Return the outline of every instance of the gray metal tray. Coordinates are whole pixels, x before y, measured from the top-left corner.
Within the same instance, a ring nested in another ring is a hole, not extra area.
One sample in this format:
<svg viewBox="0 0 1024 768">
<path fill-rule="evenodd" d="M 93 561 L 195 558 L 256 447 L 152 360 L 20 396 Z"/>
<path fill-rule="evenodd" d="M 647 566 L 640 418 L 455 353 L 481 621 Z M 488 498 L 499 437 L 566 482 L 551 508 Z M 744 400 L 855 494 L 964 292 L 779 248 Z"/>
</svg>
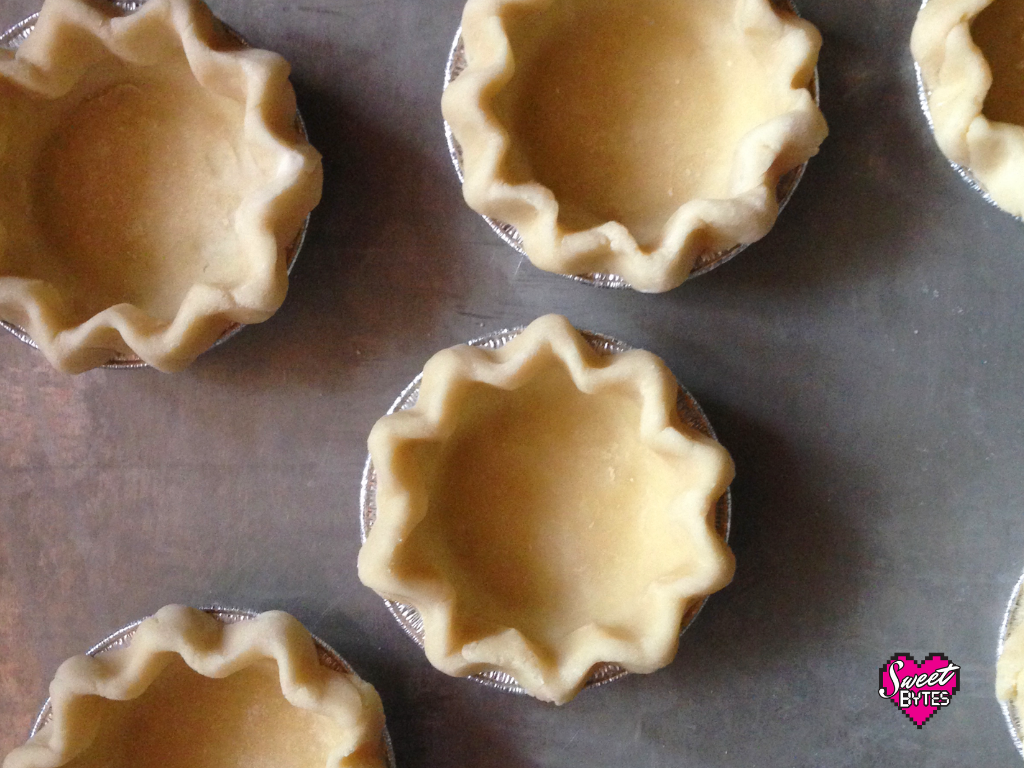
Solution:
<svg viewBox="0 0 1024 768">
<path fill-rule="evenodd" d="M 94 371 L 72 379 L 54 373 L 36 351 L 0 333 L 0 754 L 25 739 L 58 662 L 168 602 L 286 609 L 332 646 L 381 691 L 400 768 L 818 767 L 1020 765 L 994 694 L 994 659 L 1004 607 L 1024 564 L 1024 227 L 973 192 L 939 154 L 920 109 L 908 41 L 918 2 L 800 0 L 800 12 L 824 31 L 820 98 L 832 132 L 771 234 L 726 265 L 665 295 L 604 291 L 538 271 L 507 246 L 464 203 L 448 157 L 439 106 L 440 82 L 461 12 L 462 0 L 213 0 L 214 11 L 253 43 L 287 56 L 312 141 L 325 155 L 326 187 L 281 312 L 200 358 L 186 373 Z M 437 349 L 527 322 L 549 311 L 662 356 L 704 408 L 737 465 L 732 535 L 738 574 L 689 627 L 671 667 L 589 690 L 561 709 L 437 673 L 356 575 L 360 482 L 368 430 Z M 962 666 L 962 685 L 951 704 L 919 730 L 877 694 L 879 667 L 897 651 L 920 657 L 934 651 Z M 0 29 L 38 11 L 38 0 L 2 0 Z"/>
</svg>

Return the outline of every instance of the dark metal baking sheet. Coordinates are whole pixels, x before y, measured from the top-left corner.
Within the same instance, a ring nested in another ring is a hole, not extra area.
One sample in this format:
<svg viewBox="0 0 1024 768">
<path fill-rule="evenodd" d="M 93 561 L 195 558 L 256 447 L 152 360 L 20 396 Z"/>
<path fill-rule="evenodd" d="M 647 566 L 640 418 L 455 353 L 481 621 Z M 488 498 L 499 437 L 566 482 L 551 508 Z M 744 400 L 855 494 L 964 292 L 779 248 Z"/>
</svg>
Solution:
<svg viewBox="0 0 1024 768">
<path fill-rule="evenodd" d="M 824 32 L 820 91 L 832 132 L 771 235 L 726 265 L 663 296 L 598 290 L 540 272 L 508 248 L 464 203 L 447 155 L 439 106 L 440 79 L 462 6 L 458 0 L 214 0 L 215 11 L 250 40 L 288 56 L 312 141 L 324 153 L 327 183 L 285 305 L 275 317 L 202 356 L 188 372 L 96 371 L 71 379 L 53 372 L 39 354 L 7 334 L 0 335 L 0 753 L 25 738 L 58 662 L 168 602 L 287 609 L 328 642 L 381 690 L 401 768 L 696 766 L 944 766 L 1020 764 L 994 695 L 994 656 L 1004 606 L 1024 565 L 1024 227 L 972 192 L 938 153 L 920 110 L 908 44 L 918 2 L 801 0 L 800 10 Z M 668 669 L 585 692 L 560 709 L 436 673 L 356 575 L 359 485 L 368 431 L 434 350 L 552 312 L 661 355 L 703 406 L 737 463 L 732 540 L 739 571 L 682 638 L 679 656 Z M 895 653 L 943 653 L 963 668 L 961 690 L 921 731 L 877 695 L 879 667 Z M 0 27 L 6 28 L 39 8 L 33 0 L 2 0 Z"/>
</svg>

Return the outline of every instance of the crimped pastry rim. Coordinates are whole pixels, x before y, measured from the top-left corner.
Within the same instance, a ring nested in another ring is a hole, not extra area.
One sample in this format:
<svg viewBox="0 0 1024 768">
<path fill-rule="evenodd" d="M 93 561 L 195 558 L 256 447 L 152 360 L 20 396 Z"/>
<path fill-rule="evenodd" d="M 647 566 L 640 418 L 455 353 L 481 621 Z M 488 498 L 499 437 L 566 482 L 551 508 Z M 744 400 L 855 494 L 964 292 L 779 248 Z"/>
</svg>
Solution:
<svg viewBox="0 0 1024 768">
<path fill-rule="evenodd" d="M 975 191 L 987 203 L 1019 221 L 1024 222 L 1024 216 L 1015 216 L 1001 208 L 979 181 L 970 169 L 943 155 L 949 165 L 971 189 Z M 931 110 L 928 101 L 929 90 L 925 84 L 922 70 L 919 64 L 915 61 L 914 66 L 918 92 L 919 103 L 930 131 L 934 133 L 934 123 Z M 922 7 L 926 6 L 929 0 L 923 0 Z"/>
<path fill-rule="evenodd" d="M 935 89 L 929 86 L 917 52 L 912 51 L 919 103 L 933 138 L 950 166 L 972 190 L 981 196 L 984 201 L 1024 224 L 1024 212 L 1017 214 L 1004 208 L 987 188 L 977 173 L 965 162 L 960 162 L 952 157 L 940 143 L 933 111 L 930 104 L 930 98 Z M 971 18 L 964 19 L 941 40 L 944 46 L 953 32 L 961 25 L 965 25 L 969 34 L 970 27 L 977 15 L 998 0 L 990 0 Z M 991 126 L 1008 125 L 989 119 L 984 112 L 981 107 L 969 123 L 978 122 L 990 130 Z M 922 13 L 932 0 L 921 0 L 914 29 L 915 37 Z M 983 61 L 982 67 L 990 67 L 983 54 L 979 52 L 979 58 Z M 943 57 L 944 62 L 948 53 L 944 50 Z M 1001 138 L 1003 147 L 1007 143 Z M 1017 170 L 1024 172 L 1024 166 Z M 931 52 L 930 48 L 924 52 Z M 969 128 L 964 128 L 965 133 Z"/>
<path fill-rule="evenodd" d="M 312 214 L 308 214 L 301 230 L 288 249 L 286 273 L 290 277 L 306 238 Z M 138 357 L 116 356 L 109 361 L 97 367 L 102 369 L 121 370 L 134 370 L 152 367 Z M 0 327 L 9 332 L 19 340 L 39 352 L 39 347 L 27 332 L 21 327 L 0 319 Z M 226 329 L 223 333 L 210 347 L 209 351 L 221 345 L 238 334 L 248 326 L 243 323 L 234 323 Z M 302 134 L 306 137 L 304 121 L 302 127 Z M 302 120 L 301 115 L 297 115 L 298 121 Z"/>
</svg>

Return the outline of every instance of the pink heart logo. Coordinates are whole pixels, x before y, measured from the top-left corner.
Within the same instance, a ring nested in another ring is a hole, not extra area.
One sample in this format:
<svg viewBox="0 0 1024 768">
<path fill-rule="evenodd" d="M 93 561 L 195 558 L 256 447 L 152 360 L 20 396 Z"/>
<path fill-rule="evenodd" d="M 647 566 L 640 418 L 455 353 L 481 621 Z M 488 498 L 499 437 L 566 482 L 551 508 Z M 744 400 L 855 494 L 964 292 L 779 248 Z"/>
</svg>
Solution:
<svg viewBox="0 0 1024 768">
<path fill-rule="evenodd" d="M 954 664 L 942 653 L 932 653 L 918 664 L 910 654 L 895 654 L 879 671 L 879 697 L 890 699 L 919 729 L 940 709 L 949 705 L 960 684 L 959 672 L 960 667 Z"/>
</svg>

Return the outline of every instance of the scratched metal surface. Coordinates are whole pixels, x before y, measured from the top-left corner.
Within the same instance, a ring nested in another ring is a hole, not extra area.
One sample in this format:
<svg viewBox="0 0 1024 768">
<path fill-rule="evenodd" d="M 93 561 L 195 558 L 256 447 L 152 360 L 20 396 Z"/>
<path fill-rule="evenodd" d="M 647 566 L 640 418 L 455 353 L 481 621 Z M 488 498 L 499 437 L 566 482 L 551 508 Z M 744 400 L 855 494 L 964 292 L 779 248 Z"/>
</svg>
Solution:
<svg viewBox="0 0 1024 768">
<path fill-rule="evenodd" d="M 283 310 L 171 377 L 150 371 L 95 371 L 73 379 L 53 373 L 37 353 L 7 334 L 0 335 L 0 754 L 26 737 L 57 663 L 168 601 L 292 611 L 380 689 L 401 768 L 636 766 L 943 766 L 1020 764 L 993 693 L 994 657 L 1003 610 L 1024 563 L 1024 344 L 1024 229 L 966 186 L 936 150 L 918 105 L 913 67 L 906 46 L 918 2 L 802 0 L 800 10 L 823 30 L 822 104 L 833 131 L 771 235 L 732 262 L 664 296 L 580 286 L 522 263 L 462 201 L 447 154 L 438 103 L 443 69 L 459 18 L 459 0 L 215 0 L 214 10 L 248 39 L 288 56 L 312 141 L 325 153 L 326 189 Z M 632 675 L 556 708 L 437 674 L 354 573 L 359 537 L 358 492 L 366 432 L 435 349 L 525 322 L 556 309 L 579 325 L 658 352 L 701 403 L 737 463 L 732 540 L 739 566 L 734 584 L 713 598 L 684 637 L 676 663 L 651 676 Z M 877 695 L 877 669 L 895 652 L 941 651 L 963 667 L 963 683 L 951 706 L 919 731 Z M 35 0 L 1 0 L 3 29 L 37 9 Z"/>
</svg>

